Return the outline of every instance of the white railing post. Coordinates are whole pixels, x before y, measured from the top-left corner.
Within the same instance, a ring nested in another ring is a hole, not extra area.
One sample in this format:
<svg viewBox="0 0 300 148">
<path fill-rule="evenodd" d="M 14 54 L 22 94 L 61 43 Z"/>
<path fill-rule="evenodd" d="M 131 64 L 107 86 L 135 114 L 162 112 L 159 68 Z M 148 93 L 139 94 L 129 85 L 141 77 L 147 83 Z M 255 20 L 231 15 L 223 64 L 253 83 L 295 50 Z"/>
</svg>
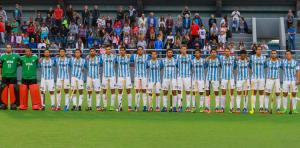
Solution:
<svg viewBox="0 0 300 148">
<path fill-rule="evenodd" d="M 285 24 L 284 17 L 280 17 L 279 33 L 280 37 L 280 48 L 283 50 L 287 49 L 286 48 L 286 37 Z"/>
<path fill-rule="evenodd" d="M 253 43 L 257 43 L 257 36 L 256 23 L 256 18 L 254 17 L 252 17 L 252 33 L 253 41 L 252 39 Z"/>
</svg>

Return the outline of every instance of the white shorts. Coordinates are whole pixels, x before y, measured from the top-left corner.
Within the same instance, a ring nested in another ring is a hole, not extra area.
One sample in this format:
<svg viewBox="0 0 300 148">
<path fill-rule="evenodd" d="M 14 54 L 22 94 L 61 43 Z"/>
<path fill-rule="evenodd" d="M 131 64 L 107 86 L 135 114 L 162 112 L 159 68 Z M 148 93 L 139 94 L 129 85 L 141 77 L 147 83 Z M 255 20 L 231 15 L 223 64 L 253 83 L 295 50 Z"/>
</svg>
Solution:
<svg viewBox="0 0 300 148">
<path fill-rule="evenodd" d="M 71 80 L 71 87 L 72 89 L 83 90 L 84 88 L 84 84 L 83 80 L 81 80 L 75 77 L 72 77 Z M 77 80 L 77 85 L 76 83 Z"/>
<path fill-rule="evenodd" d="M 182 90 L 185 89 L 187 91 L 191 91 L 192 87 L 191 86 L 191 78 L 190 77 L 186 78 L 184 78 L 178 77 L 177 80 L 177 86 L 178 90 Z"/>
<path fill-rule="evenodd" d="M 274 86 L 274 90 L 276 93 L 280 93 L 281 92 L 280 85 L 280 80 L 278 79 L 267 79 L 266 81 L 265 92 L 270 93 L 271 93 Z"/>
<path fill-rule="evenodd" d="M 235 89 L 235 86 L 234 81 L 232 78 L 230 81 L 230 84 L 228 84 L 229 82 L 229 80 L 221 80 L 221 87 L 220 87 L 222 90 L 229 89 L 228 87 L 230 87 L 230 89 Z"/>
<path fill-rule="evenodd" d="M 154 93 L 159 94 L 160 93 L 161 85 L 158 81 L 157 83 L 152 82 L 148 82 L 148 92 L 151 93 L 152 93 L 152 92 L 154 89 Z"/>
<path fill-rule="evenodd" d="M 124 86 L 122 85 L 125 85 L 125 89 L 129 89 L 132 88 L 131 78 L 129 77 L 118 77 L 117 84 L 117 88 L 119 89 L 123 89 Z M 122 83 L 126 82 L 125 83 L 125 84 Z"/>
<path fill-rule="evenodd" d="M 147 78 L 136 78 L 134 79 L 135 89 L 142 89 L 146 90 L 147 88 Z"/>
<path fill-rule="evenodd" d="M 99 78 L 93 79 L 91 77 L 87 77 L 87 80 L 86 87 L 88 91 L 92 91 L 92 90 L 96 91 L 100 91 L 101 89 L 101 83 Z"/>
<path fill-rule="evenodd" d="M 220 85 L 219 81 L 209 81 L 207 80 L 205 84 L 205 90 L 210 90 L 210 87 L 213 87 L 212 89 L 214 90 L 212 91 L 219 91 L 219 85 Z"/>
<path fill-rule="evenodd" d="M 288 93 L 286 92 L 290 92 L 291 89 L 292 92 L 296 92 L 294 93 L 298 92 L 298 89 L 295 81 L 284 81 L 283 83 L 283 87 L 282 85 L 283 92 Z M 293 88 L 290 89 L 290 85 L 292 82 L 292 86 L 291 87 Z"/>
<path fill-rule="evenodd" d="M 265 79 L 252 79 L 251 82 L 252 83 L 254 84 L 251 84 L 251 87 L 254 87 L 250 89 L 257 90 L 264 90 L 265 86 Z"/>
<path fill-rule="evenodd" d="M 112 89 L 115 89 L 116 87 L 116 78 L 114 77 L 103 77 L 102 80 L 102 87 L 103 89 L 107 89 L 108 87 L 109 86 L 111 90 Z M 109 81 L 109 84 L 108 83 Z"/>
<path fill-rule="evenodd" d="M 205 85 L 205 81 L 203 80 L 194 80 L 193 82 L 192 80 L 193 91 L 198 92 L 204 92 Z"/>
<path fill-rule="evenodd" d="M 175 79 L 163 79 L 162 86 L 162 90 L 170 90 L 168 89 L 173 90 L 177 90 L 177 80 Z"/>
<path fill-rule="evenodd" d="M 55 89 L 54 82 L 53 78 L 52 80 L 48 80 L 42 79 L 41 80 L 40 90 L 44 92 L 47 91 L 51 91 L 52 93 Z"/>
<path fill-rule="evenodd" d="M 238 91 L 245 91 L 250 90 L 250 82 L 247 78 L 247 80 L 238 80 L 236 83 L 237 92 Z"/>
<path fill-rule="evenodd" d="M 63 88 L 66 89 L 70 89 L 70 80 L 68 79 L 63 80 L 59 79 L 57 79 L 56 82 L 56 88 L 60 90 L 61 88 L 62 90 L 62 83 L 64 83 L 64 84 Z"/>
</svg>

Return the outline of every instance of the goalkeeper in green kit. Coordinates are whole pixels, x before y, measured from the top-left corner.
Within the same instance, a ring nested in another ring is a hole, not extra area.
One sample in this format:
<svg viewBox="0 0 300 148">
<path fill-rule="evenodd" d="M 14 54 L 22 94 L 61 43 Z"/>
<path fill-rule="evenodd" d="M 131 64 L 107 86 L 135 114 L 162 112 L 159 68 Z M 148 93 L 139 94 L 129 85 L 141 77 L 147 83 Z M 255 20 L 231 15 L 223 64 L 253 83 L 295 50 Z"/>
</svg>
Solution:
<svg viewBox="0 0 300 148">
<path fill-rule="evenodd" d="M 18 105 L 19 105 L 19 93 L 17 85 L 17 67 L 19 63 L 20 57 L 16 54 L 12 52 L 12 48 L 10 44 L 7 44 L 5 53 L 1 55 L 0 60 L 0 68 L 1 66 L 0 72 L 1 86 L 0 84 L 1 100 L 1 109 L 6 110 L 9 102 L 8 97 L 10 98 L 10 109 L 12 110 L 16 110 Z M 9 92 L 10 94 L 7 93 Z"/>
<path fill-rule="evenodd" d="M 37 73 L 38 63 L 38 58 L 36 55 L 32 55 L 32 51 L 31 48 L 26 48 L 25 51 L 25 55 L 20 57 L 20 64 L 22 68 L 22 81 L 20 85 L 20 104 L 19 109 L 22 110 L 27 110 L 28 106 L 28 98 L 29 94 L 28 93 L 28 89 L 29 89 L 32 102 L 32 110 L 40 110 L 42 109 L 40 92 L 39 91 L 40 89 L 38 84 L 37 83 Z"/>
</svg>

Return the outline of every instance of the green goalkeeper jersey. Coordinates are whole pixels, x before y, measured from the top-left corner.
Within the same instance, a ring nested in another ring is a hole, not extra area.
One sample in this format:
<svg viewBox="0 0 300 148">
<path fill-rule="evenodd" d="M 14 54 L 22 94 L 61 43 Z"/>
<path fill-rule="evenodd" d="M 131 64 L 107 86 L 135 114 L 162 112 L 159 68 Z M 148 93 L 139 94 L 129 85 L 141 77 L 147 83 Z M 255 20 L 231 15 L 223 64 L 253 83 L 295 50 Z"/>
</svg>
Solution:
<svg viewBox="0 0 300 148">
<path fill-rule="evenodd" d="M 35 55 L 31 55 L 33 56 L 22 56 L 20 57 L 20 61 L 22 68 L 22 79 L 37 79 L 37 75 L 38 61 L 38 57 Z"/>
<path fill-rule="evenodd" d="M 1 55 L 0 60 L 2 67 L 2 77 L 7 78 L 16 78 L 17 76 L 17 68 L 19 63 L 20 57 L 20 56 L 14 53 L 4 53 L 6 54 Z"/>
</svg>

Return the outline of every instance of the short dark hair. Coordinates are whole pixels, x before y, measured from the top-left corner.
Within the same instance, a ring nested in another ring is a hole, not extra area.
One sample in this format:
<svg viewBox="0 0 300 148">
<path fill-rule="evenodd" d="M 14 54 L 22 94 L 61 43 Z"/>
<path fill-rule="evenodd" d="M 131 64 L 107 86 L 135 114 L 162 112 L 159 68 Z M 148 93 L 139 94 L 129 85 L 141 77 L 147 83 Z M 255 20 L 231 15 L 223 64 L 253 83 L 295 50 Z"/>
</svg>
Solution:
<svg viewBox="0 0 300 148">
<path fill-rule="evenodd" d="M 169 48 L 165 50 L 167 51 L 165 52 L 172 51 L 172 52 L 174 51 L 170 48 Z"/>
<path fill-rule="evenodd" d="M 291 53 L 293 56 L 293 52 L 290 50 L 286 50 L 286 55 L 288 52 Z"/>
<path fill-rule="evenodd" d="M 93 47 L 88 50 L 92 51 L 90 50 L 95 50 L 95 48 Z"/>
<path fill-rule="evenodd" d="M 24 49 L 29 49 L 31 51 L 33 50 L 29 47 L 27 47 Z"/>
<path fill-rule="evenodd" d="M 59 48 L 59 52 L 62 51 L 67 51 L 63 48 Z"/>
<path fill-rule="evenodd" d="M 216 51 L 216 52 L 218 51 L 214 48 L 212 49 L 211 49 L 210 53 L 212 53 L 212 51 Z"/>
<path fill-rule="evenodd" d="M 126 50 L 125 46 L 120 46 L 119 49 L 123 49 Z"/>
<path fill-rule="evenodd" d="M 247 54 L 247 51 L 246 50 L 242 50 L 241 49 L 240 54 Z"/>
<path fill-rule="evenodd" d="M 77 49 L 79 48 L 75 49 L 75 52 L 78 51 L 81 53 L 82 53 L 81 49 Z"/>
<path fill-rule="evenodd" d="M 271 52 L 275 51 L 276 52 L 278 51 L 276 49 L 272 49 Z"/>
<path fill-rule="evenodd" d="M 201 54 L 201 50 L 197 49 L 195 49 L 194 52 L 197 53 L 195 52 L 200 52 Z"/>
<path fill-rule="evenodd" d="M 143 46 L 139 46 L 138 45 L 137 50 L 142 49 L 143 51 L 144 47 Z"/>
</svg>

